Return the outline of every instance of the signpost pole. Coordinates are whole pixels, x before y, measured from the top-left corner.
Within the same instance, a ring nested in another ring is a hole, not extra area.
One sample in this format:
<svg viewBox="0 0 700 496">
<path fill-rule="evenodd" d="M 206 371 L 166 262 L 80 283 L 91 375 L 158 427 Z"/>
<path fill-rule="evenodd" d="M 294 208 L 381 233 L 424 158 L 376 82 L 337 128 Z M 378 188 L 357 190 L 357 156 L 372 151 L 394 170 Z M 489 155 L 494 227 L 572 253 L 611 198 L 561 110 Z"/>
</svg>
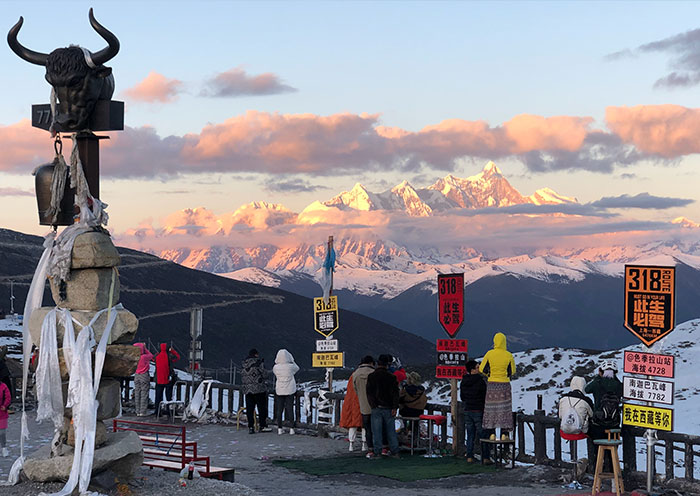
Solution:
<svg viewBox="0 0 700 496">
<path fill-rule="evenodd" d="M 624 326 L 638 337 L 647 348 L 658 348 L 650 358 L 658 357 L 662 350 L 660 340 L 675 329 L 675 267 L 625 265 L 625 289 Z M 647 428 L 645 434 L 647 449 L 647 469 L 646 492 L 652 494 L 655 466 L 655 445 L 658 441 L 655 429 Z M 632 369 L 632 373 L 644 374 L 648 382 L 655 382 L 650 374 L 662 375 L 656 372 L 656 367 L 645 365 L 645 369 Z M 654 395 L 640 398 L 630 393 L 633 399 L 643 399 L 642 403 L 650 409 L 654 407 L 654 401 L 668 402 Z M 673 400 L 673 392 L 671 391 L 671 404 Z"/>
<path fill-rule="evenodd" d="M 329 392 L 333 393 L 333 368 L 327 368 L 328 384 L 328 388 Z M 328 245 L 327 247 L 328 253 L 331 253 L 333 250 L 334 237 L 329 235 L 328 241 Z M 333 276 L 334 272 L 332 269 L 330 272 L 330 289 L 329 296 L 333 294 Z M 330 340 L 330 335 L 325 337 Z"/>
</svg>

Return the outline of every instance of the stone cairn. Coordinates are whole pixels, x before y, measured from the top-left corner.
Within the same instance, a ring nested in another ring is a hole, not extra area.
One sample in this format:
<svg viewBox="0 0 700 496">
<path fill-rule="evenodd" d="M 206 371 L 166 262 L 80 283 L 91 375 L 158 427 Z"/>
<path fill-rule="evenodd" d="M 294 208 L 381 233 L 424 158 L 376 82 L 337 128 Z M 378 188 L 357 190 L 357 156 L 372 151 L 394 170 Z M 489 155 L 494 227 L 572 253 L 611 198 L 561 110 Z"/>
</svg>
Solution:
<svg viewBox="0 0 700 496">
<path fill-rule="evenodd" d="M 92 472 L 93 476 L 108 469 L 123 478 L 128 478 L 139 468 L 143 460 L 143 453 L 141 441 L 135 432 L 108 432 L 104 421 L 119 416 L 121 408 L 121 394 L 119 378 L 131 376 L 135 372 L 140 356 L 140 350 L 131 344 L 138 326 L 138 320 L 134 314 L 122 308 L 113 310 L 117 312 L 106 353 L 97 399 L 99 403 L 96 426 L 94 463 Z M 71 256 L 70 277 L 65 281 L 50 280 L 52 297 L 58 306 L 69 309 L 73 318 L 81 324 L 75 326 L 76 337 L 82 326 L 90 322 L 97 312 L 109 306 L 113 273 L 120 262 L 120 257 L 109 235 L 99 228 L 94 231 L 84 233 L 76 237 Z M 42 482 L 67 480 L 73 463 L 74 434 L 71 408 L 65 408 L 63 429 L 57 446 L 45 446 L 28 456 L 22 471 L 29 480 Z M 62 345 L 64 329 L 59 318 L 57 329 L 58 352 L 64 405 L 66 404 L 69 374 L 63 355 Z M 40 307 L 31 314 L 29 326 L 33 341 L 41 346 L 40 340 L 42 324 L 46 315 L 54 307 Z M 94 324 L 95 340 L 99 342 L 107 323 L 107 312 L 103 312 Z M 116 275 L 112 295 L 112 305 L 119 303 L 119 281 Z"/>
</svg>

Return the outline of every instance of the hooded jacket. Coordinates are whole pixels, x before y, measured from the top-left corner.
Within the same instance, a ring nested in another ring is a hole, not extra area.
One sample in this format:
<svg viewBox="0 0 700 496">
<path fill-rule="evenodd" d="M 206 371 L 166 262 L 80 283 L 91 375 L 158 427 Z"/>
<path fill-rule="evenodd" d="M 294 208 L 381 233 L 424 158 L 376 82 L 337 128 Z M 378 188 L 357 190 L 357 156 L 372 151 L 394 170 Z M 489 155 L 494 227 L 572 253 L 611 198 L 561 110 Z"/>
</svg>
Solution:
<svg viewBox="0 0 700 496">
<path fill-rule="evenodd" d="M 462 378 L 460 386 L 460 397 L 465 411 L 483 412 L 484 410 L 486 391 L 486 382 L 484 378 L 481 374 L 475 373 L 477 374 L 465 374 Z"/>
<path fill-rule="evenodd" d="M 494 334 L 494 345 L 493 349 L 488 351 L 484 357 L 478 370 L 487 375 L 489 382 L 506 383 L 510 382 L 510 378 L 515 372 L 516 368 L 513 355 L 507 351 L 506 342 L 506 336 L 501 332 Z"/>
<path fill-rule="evenodd" d="M 353 385 L 359 401 L 360 409 L 362 415 L 371 415 L 371 408 L 367 398 L 367 378 L 376 369 L 370 364 L 361 364 L 352 375 Z"/>
<path fill-rule="evenodd" d="M 169 358 L 168 355 L 168 348 L 166 343 L 161 343 L 160 347 L 161 351 L 156 357 L 156 383 L 161 385 L 170 383 L 170 361 L 174 362 L 180 360 L 180 355 L 175 350 L 171 350 Z"/>
<path fill-rule="evenodd" d="M 299 369 L 298 365 L 294 362 L 294 358 L 285 348 L 278 351 L 273 368 L 273 372 L 276 378 L 276 394 L 280 396 L 286 396 L 296 394 L 296 383 L 294 375 Z"/>
<path fill-rule="evenodd" d="M 588 433 L 589 421 L 593 414 L 593 403 L 591 399 L 584 394 L 585 380 L 583 377 L 576 376 L 571 379 L 570 391 L 562 395 L 558 405 L 559 418 L 563 419 L 567 411 L 573 408 L 576 412 L 581 420 L 581 432 Z"/>
<path fill-rule="evenodd" d="M 134 346 L 138 347 L 141 351 L 140 357 L 135 373 L 138 374 L 144 374 L 149 372 L 150 362 L 153 358 L 153 354 L 147 349 L 145 343 L 140 342 L 138 343 L 134 343 Z"/>
<path fill-rule="evenodd" d="M 254 356 L 248 356 L 242 363 L 242 370 L 241 374 L 242 382 L 241 394 L 253 394 L 266 393 L 267 389 L 266 378 L 267 372 L 265 371 L 262 358 Z"/>
<path fill-rule="evenodd" d="M 400 390 L 399 397 L 399 407 L 402 409 L 406 408 L 409 409 L 423 411 L 427 404 L 427 398 L 424 387 L 421 385 L 407 384 Z"/>
</svg>

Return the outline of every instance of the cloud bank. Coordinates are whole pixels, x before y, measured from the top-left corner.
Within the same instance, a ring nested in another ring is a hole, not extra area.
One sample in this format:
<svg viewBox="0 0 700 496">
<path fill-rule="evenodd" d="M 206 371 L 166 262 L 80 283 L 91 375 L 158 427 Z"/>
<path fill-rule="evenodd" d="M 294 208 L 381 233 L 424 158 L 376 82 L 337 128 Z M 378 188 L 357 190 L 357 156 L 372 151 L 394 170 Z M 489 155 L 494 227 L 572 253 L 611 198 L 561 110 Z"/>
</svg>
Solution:
<svg viewBox="0 0 700 496">
<path fill-rule="evenodd" d="M 200 132 L 177 136 L 161 137 L 153 127 L 128 128 L 112 135 L 112 139 L 104 144 L 103 172 L 105 176 L 128 178 L 163 179 L 184 174 L 213 173 L 257 173 L 287 176 L 291 174 L 335 175 L 392 170 L 416 175 L 428 172 L 452 171 L 459 160 L 465 158 L 488 159 L 514 158 L 520 160 L 532 173 L 559 170 L 585 170 L 607 174 L 648 159 L 663 164 L 700 151 L 700 110 L 676 105 L 642 105 L 633 107 L 607 107 L 606 113 L 607 130 L 594 128 L 591 117 L 519 115 L 500 125 L 491 125 L 487 122 L 449 119 L 414 132 L 381 125 L 379 115 L 342 113 L 325 116 L 313 114 L 286 114 L 251 111 L 204 127 Z M 36 162 L 38 153 L 51 150 L 48 134 L 30 128 L 28 120 L 7 126 L 0 126 L 0 144 L 4 151 L 0 159 L 0 171 L 17 172 Z"/>
</svg>

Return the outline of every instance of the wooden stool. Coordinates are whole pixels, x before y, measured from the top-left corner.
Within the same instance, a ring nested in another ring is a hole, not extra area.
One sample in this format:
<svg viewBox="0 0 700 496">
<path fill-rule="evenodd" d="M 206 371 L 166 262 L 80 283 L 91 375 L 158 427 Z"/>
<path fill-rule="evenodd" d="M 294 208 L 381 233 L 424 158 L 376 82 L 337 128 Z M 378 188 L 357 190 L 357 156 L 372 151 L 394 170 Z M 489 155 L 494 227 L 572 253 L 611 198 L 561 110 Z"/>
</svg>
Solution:
<svg viewBox="0 0 700 496">
<path fill-rule="evenodd" d="M 615 481 L 615 489 L 617 496 L 621 496 L 624 491 L 624 485 L 620 471 L 620 467 L 618 455 L 618 447 L 622 442 L 620 439 L 620 429 L 611 429 L 604 431 L 608 434 L 608 439 L 598 439 L 593 441 L 595 445 L 598 445 L 598 450 L 594 480 L 591 496 L 595 496 L 600 492 L 602 481 L 607 478 Z M 604 453 L 609 450 L 612 459 L 613 469 L 613 473 L 603 473 Z"/>
</svg>

